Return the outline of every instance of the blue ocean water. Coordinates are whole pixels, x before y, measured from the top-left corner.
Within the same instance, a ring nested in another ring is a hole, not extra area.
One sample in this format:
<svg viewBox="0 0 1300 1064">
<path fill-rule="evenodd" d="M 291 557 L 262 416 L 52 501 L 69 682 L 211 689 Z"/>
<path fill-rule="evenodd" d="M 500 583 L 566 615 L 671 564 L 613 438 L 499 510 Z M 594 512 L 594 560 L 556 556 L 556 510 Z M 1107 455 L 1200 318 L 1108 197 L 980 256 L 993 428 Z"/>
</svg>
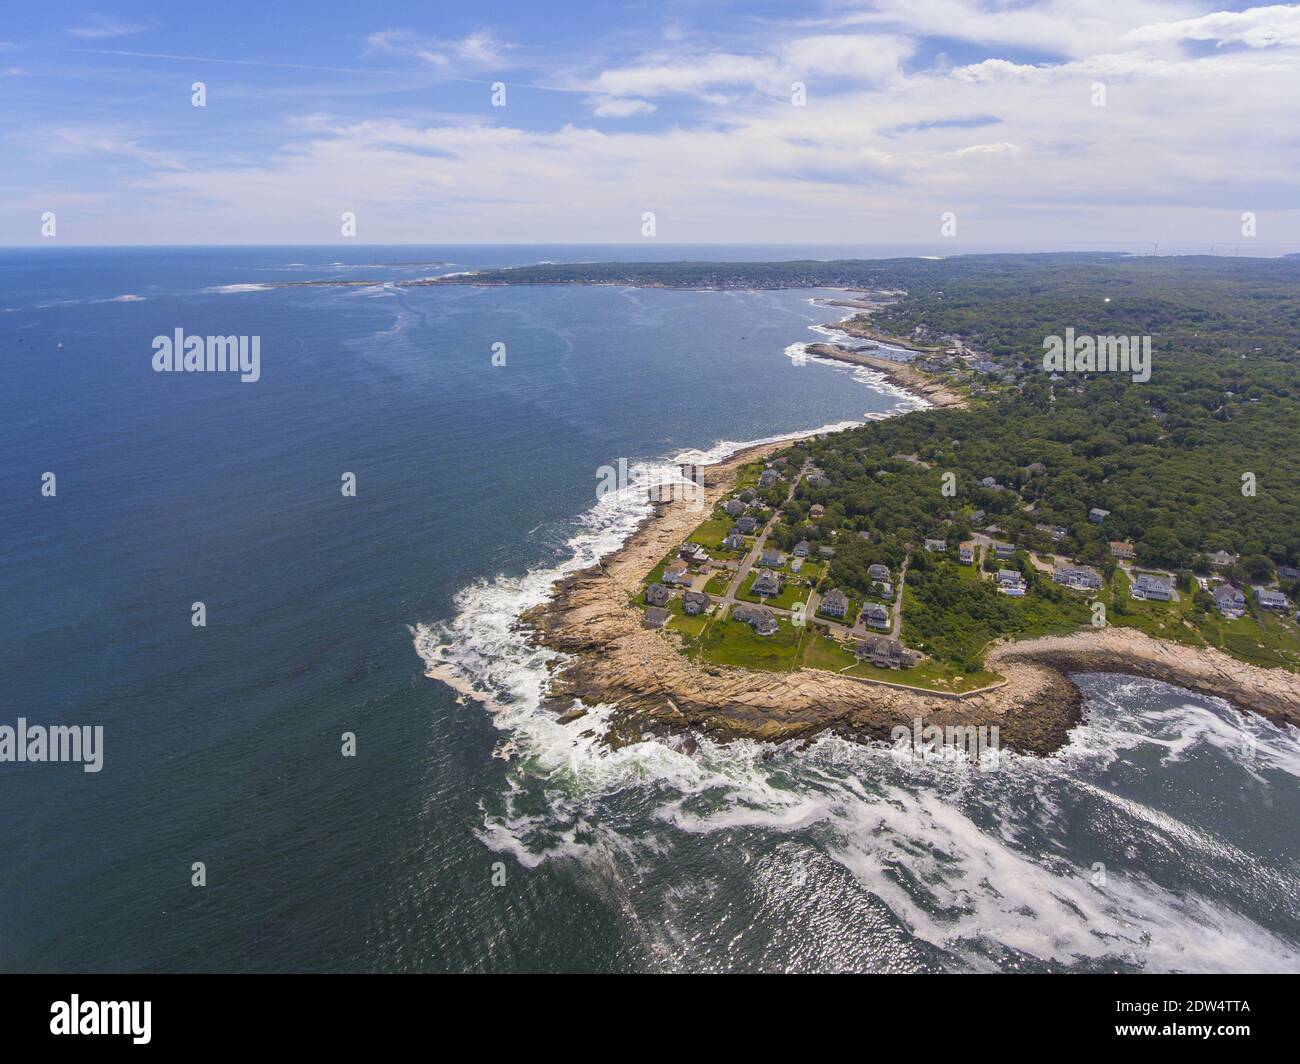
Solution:
<svg viewBox="0 0 1300 1064">
<path fill-rule="evenodd" d="M 106 765 L 95 775 L 69 765 L 0 765 L 0 970 L 966 970 L 988 968 L 1297 968 L 1297 737 L 1186 692 L 1121 678 L 1088 678 L 1090 724 L 1053 760 L 1018 759 L 996 777 L 899 768 L 884 754 L 826 740 L 804 754 L 706 745 L 692 758 L 648 742 L 611 755 L 537 707 L 546 656 L 527 646 L 513 622 L 557 574 L 614 547 L 640 515 L 633 503 L 596 505 L 597 469 L 625 457 L 641 470 L 677 456 L 889 413 L 901 400 L 849 368 L 792 362 L 786 352 L 835 315 L 806 292 L 724 293 L 598 288 L 395 288 L 382 281 L 543 260 L 647 257 L 636 248 L 52 249 L 0 252 L 0 349 L 8 375 L 0 420 L 4 722 L 103 724 Z M 261 376 L 153 373 L 151 340 L 174 333 L 260 336 Z M 657 258 L 839 258 L 845 249 L 657 248 Z M 317 278 L 379 281 L 350 287 L 264 287 Z M 357 757 L 340 756 L 343 732 L 357 735 Z M 41 496 L 43 473 L 57 474 L 57 496 Z M 191 887 L 192 863 L 206 865 L 207 886 Z M 208 625 L 191 625 L 191 604 L 202 601 Z M 340 493 L 343 474 L 356 474 L 356 497 Z"/>
</svg>

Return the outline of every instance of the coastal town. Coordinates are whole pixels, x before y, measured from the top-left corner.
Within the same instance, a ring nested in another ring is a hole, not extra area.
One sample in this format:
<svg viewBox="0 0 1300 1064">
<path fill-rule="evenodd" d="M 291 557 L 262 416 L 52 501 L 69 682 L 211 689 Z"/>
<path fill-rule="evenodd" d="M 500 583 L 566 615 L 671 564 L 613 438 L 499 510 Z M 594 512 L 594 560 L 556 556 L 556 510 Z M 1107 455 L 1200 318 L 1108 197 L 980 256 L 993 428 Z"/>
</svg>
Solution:
<svg viewBox="0 0 1300 1064">
<path fill-rule="evenodd" d="M 646 627 L 680 632 L 687 653 L 719 664 L 776 670 L 821 669 L 869 682 L 962 694 L 984 689 L 1001 679 L 996 673 L 956 668 L 928 653 L 924 637 L 909 630 L 905 614 L 923 608 L 908 594 L 908 570 L 920 562 L 962 581 L 979 581 L 1011 600 L 1066 594 L 1075 607 L 1060 630 L 1119 624 L 1174 638 L 1195 604 L 1216 616 L 1239 637 L 1253 638 L 1252 626 L 1265 625 L 1288 634 L 1290 644 L 1300 643 L 1300 619 L 1293 602 L 1300 571 L 1283 564 L 1268 582 L 1239 580 L 1239 556 L 1225 550 L 1207 553 L 1198 572 L 1179 572 L 1138 564 L 1134 543 L 1120 539 L 1105 541 L 1113 565 L 1108 573 L 1061 550 L 1073 537 L 1069 527 L 1038 522 L 1030 543 L 1012 542 L 983 509 L 957 512 L 918 543 L 905 543 L 902 561 L 892 566 L 884 559 L 867 562 L 865 585 L 841 586 L 834 579 L 837 550 L 873 542 L 874 529 L 835 527 L 783 547 L 792 536 L 820 523 L 839 524 L 818 499 L 833 480 L 808 457 L 795 466 L 790 455 L 779 455 L 744 468 L 734 493 L 718 502 L 706 519 L 646 576 L 638 601 Z M 1091 506 L 1086 523 L 1103 534 L 1111 512 Z M 983 491 L 999 493 L 1014 490 L 991 475 L 978 481 Z M 1047 472 L 1040 462 L 1023 469 L 1027 479 Z M 921 466 L 915 456 L 898 456 L 901 461 Z"/>
</svg>

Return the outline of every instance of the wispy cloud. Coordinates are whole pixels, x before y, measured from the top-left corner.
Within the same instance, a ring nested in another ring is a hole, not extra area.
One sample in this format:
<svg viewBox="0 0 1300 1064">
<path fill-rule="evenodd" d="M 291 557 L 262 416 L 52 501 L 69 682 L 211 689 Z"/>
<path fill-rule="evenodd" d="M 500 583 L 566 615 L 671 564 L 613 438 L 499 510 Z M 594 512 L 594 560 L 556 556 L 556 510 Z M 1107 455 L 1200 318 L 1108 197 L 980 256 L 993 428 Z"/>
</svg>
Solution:
<svg viewBox="0 0 1300 1064">
<path fill-rule="evenodd" d="M 365 55 L 384 54 L 413 57 L 442 71 L 505 69 L 509 64 L 507 53 L 512 46 L 500 41 L 489 31 L 479 30 L 456 40 L 422 35 L 410 30 L 401 29 L 373 32 L 366 39 Z"/>
<path fill-rule="evenodd" d="M 127 22 L 117 18 L 100 14 L 91 14 L 83 17 L 79 24 L 69 28 L 67 32 L 77 38 L 94 40 L 127 36 L 159 28 L 156 22 L 143 23 Z"/>
</svg>

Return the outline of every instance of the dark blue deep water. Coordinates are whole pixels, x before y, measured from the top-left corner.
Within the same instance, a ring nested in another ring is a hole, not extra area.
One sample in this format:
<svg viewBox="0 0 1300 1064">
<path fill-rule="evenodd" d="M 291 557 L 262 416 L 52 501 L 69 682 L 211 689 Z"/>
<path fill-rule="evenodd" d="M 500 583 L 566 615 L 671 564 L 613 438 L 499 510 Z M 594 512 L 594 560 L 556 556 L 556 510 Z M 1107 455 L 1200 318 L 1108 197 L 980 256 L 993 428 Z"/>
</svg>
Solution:
<svg viewBox="0 0 1300 1064">
<path fill-rule="evenodd" d="M 674 970 L 1291 969 L 1299 968 L 1300 742 L 1225 705 L 1143 680 L 1086 677 L 1089 717 L 1065 751 L 1049 760 L 1015 759 L 996 775 L 897 766 L 887 754 L 828 741 L 765 761 L 747 744 L 680 755 L 650 742 L 609 755 L 537 709 L 544 657 L 523 644 L 511 623 L 558 572 L 615 545 L 638 513 L 595 505 L 596 469 L 621 457 L 640 464 L 892 411 L 900 400 L 843 368 L 793 364 L 785 350 L 835 315 L 805 292 L 723 293 L 597 288 L 260 287 L 315 278 L 412 279 L 484 265 L 644 256 L 637 248 L 46 249 L 0 252 L 0 543 L 0 721 L 103 725 L 105 768 L 0 763 L 0 970 Z M 261 378 L 153 372 L 151 340 L 174 333 L 260 336 Z M 451 665 L 454 687 L 425 674 L 435 652 Z M 748 249 L 746 258 L 795 258 L 811 249 Z M 740 258 L 738 249 L 691 249 L 690 258 Z M 342 733 L 356 733 L 358 756 L 340 756 Z M 191 887 L 192 863 L 206 864 L 207 887 Z M 43 473 L 57 475 L 57 496 L 41 496 Z M 345 472 L 357 476 L 355 499 L 339 492 Z M 207 627 L 190 624 L 196 601 L 206 604 Z"/>
</svg>

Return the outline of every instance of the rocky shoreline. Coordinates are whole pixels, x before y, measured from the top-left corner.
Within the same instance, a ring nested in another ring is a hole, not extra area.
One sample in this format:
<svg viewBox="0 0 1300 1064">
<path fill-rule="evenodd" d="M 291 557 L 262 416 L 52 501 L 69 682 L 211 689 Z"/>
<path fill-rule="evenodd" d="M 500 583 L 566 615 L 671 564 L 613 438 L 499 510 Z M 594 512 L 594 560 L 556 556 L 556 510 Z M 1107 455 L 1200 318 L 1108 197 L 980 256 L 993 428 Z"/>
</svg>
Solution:
<svg viewBox="0 0 1300 1064">
<path fill-rule="evenodd" d="M 688 660 L 675 632 L 643 628 L 641 612 L 633 603 L 645 574 L 701 521 L 700 508 L 678 501 L 660 504 L 623 546 L 594 566 L 557 582 L 552 598 L 523 616 L 536 641 L 565 655 L 553 674 L 548 697 L 557 714 L 579 726 L 585 711 L 573 703 L 614 705 L 605 741 L 615 748 L 656 735 L 689 749 L 696 733 L 715 740 L 800 741 L 828 732 L 858 742 L 887 741 L 893 728 L 916 721 L 942 726 L 997 726 L 1003 748 L 1045 756 L 1060 748 L 1081 718 L 1081 696 L 1068 673 L 1099 671 L 1145 676 L 1225 699 L 1276 721 L 1300 725 L 1300 676 L 1245 664 L 1217 650 L 1199 650 L 1162 642 L 1130 629 L 1111 629 L 1001 644 L 988 654 L 988 664 L 1007 679 L 995 690 L 956 697 L 884 686 L 818 670 L 773 673 Z M 732 490 L 742 465 L 788 446 L 788 440 L 747 449 L 703 471 L 706 510 Z"/>
<path fill-rule="evenodd" d="M 816 341 L 806 346 L 807 355 L 863 366 L 881 372 L 895 385 L 926 400 L 931 406 L 943 408 L 961 408 L 968 405 L 966 399 L 946 386 L 904 363 L 854 350 L 837 344 Z"/>
</svg>

